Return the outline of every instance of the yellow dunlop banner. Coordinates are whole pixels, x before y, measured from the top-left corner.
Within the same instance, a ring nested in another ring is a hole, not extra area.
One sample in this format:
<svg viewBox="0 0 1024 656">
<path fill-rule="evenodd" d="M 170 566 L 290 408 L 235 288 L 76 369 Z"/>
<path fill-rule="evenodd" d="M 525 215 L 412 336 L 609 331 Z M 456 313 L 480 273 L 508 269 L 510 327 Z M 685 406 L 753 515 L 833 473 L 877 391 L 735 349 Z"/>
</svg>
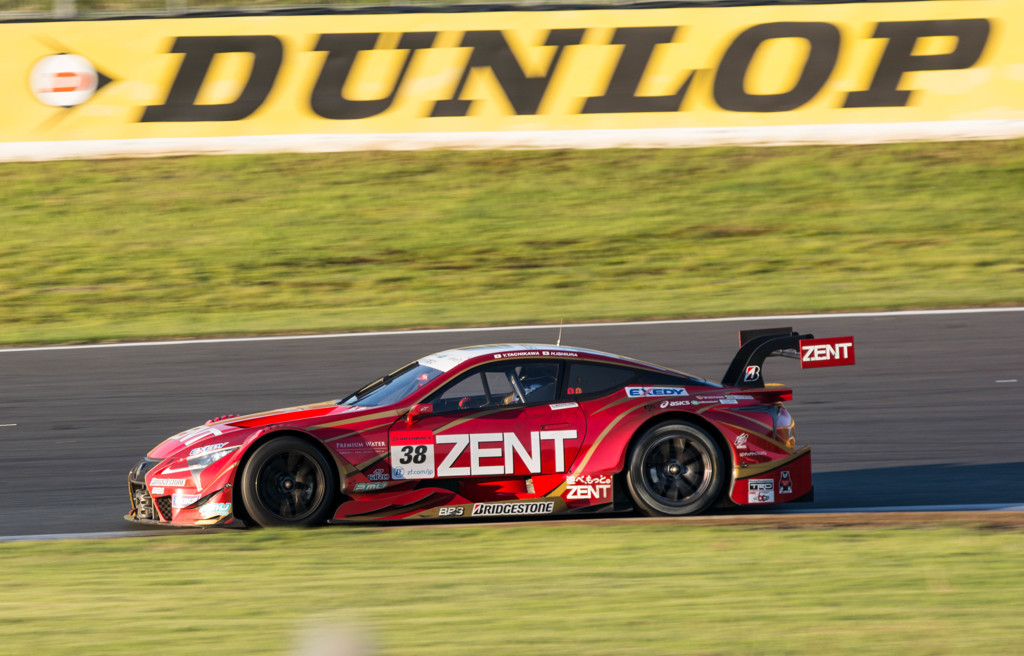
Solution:
<svg viewBox="0 0 1024 656">
<path fill-rule="evenodd" d="M 0 76 L 5 90 L 0 110 L 0 159 L 206 151 L 329 150 L 365 148 L 665 145 L 870 141 L 916 138 L 1016 137 L 1024 133 L 1024 2 L 1015 0 L 818 5 L 237 17 L 0 24 Z"/>
</svg>

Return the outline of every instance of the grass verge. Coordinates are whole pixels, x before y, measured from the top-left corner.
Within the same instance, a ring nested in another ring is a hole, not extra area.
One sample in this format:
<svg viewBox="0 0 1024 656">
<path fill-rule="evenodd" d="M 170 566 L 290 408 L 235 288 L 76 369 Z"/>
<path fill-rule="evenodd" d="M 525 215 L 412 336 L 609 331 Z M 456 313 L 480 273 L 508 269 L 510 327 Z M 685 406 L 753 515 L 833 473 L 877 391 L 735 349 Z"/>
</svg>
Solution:
<svg viewBox="0 0 1024 656">
<path fill-rule="evenodd" d="M 1024 141 L 869 146 L 742 149 L 371 153 L 207 157 L 0 164 L 0 206 L 4 207 L 0 253 L 1 344 L 9 344 L 439 326 L 968 306 L 1020 305 L 1024 300 L 1024 223 L 1018 214 L 1024 189 Z"/>
<path fill-rule="evenodd" d="M 360 632 L 373 654 L 889 654 L 1016 653 L 1019 649 L 1019 601 L 1024 595 L 1024 533 L 963 527 L 817 530 L 690 526 L 680 522 L 651 525 L 571 523 L 554 525 L 460 526 L 389 529 L 344 527 L 302 532 L 263 531 L 159 538 L 1 545 L 0 643 L 8 653 L 67 654 L 346 654 L 339 649 L 316 652 L 307 641 L 311 635 L 326 634 L 326 642 L 347 640 L 339 632 Z"/>
</svg>

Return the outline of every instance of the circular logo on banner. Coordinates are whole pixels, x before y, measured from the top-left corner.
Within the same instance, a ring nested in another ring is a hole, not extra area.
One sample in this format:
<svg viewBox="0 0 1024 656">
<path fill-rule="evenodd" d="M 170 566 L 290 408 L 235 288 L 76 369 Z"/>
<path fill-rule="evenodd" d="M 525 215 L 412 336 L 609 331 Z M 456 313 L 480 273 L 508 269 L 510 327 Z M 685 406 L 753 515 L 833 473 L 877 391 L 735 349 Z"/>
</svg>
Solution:
<svg viewBox="0 0 1024 656">
<path fill-rule="evenodd" d="M 95 67 L 86 59 L 78 55 L 68 54 L 58 54 L 41 58 L 32 68 L 29 79 L 30 88 L 37 99 L 44 104 L 57 107 L 72 107 L 86 102 L 97 90 L 99 77 Z"/>
</svg>

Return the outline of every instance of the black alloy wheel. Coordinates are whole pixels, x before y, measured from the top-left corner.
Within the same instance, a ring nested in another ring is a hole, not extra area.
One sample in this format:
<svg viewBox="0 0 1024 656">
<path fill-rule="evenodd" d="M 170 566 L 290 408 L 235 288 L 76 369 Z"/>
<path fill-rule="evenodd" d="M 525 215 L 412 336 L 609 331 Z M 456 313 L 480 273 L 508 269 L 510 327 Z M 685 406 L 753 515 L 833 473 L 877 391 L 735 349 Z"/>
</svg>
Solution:
<svg viewBox="0 0 1024 656">
<path fill-rule="evenodd" d="M 323 524 L 331 510 L 336 487 L 335 476 L 326 458 L 317 448 L 299 437 L 287 436 L 274 439 L 259 446 L 247 463 L 241 477 L 241 495 L 246 512 L 258 524 L 265 527 L 278 527 L 283 526 L 302 527 Z"/>
<path fill-rule="evenodd" d="M 627 485 L 631 496 L 640 510 L 649 515 L 662 515 L 677 516 L 693 514 L 703 511 L 718 498 L 725 480 L 724 459 L 717 443 L 705 430 L 687 423 L 673 421 L 658 425 L 648 430 L 635 443 L 630 452 L 630 463 L 627 475 Z"/>
</svg>

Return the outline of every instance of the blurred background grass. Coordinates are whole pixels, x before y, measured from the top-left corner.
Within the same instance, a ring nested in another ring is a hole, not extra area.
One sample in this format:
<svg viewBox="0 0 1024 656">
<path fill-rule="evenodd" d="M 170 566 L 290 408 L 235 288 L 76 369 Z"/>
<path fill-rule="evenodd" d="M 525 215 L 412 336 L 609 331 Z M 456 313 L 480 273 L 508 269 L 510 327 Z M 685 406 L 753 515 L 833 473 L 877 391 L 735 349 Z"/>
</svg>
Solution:
<svg viewBox="0 0 1024 656">
<path fill-rule="evenodd" d="M 0 343 L 11 344 L 441 326 L 968 306 L 1017 305 L 1024 301 L 1024 141 L 743 149 L 360 153 L 207 157 L 0 164 L 0 204 L 3 208 L 0 283 Z"/>
<path fill-rule="evenodd" d="M 348 527 L 296 532 L 266 530 L 193 536 L 0 545 L 4 594 L 0 599 L 0 643 L 6 653 L 87 654 L 312 654 L 295 648 L 303 637 L 330 629 L 359 632 L 375 654 L 792 654 L 1012 654 L 1020 648 L 1019 601 L 1024 594 L 1024 572 L 1019 565 L 1024 535 L 1019 531 L 948 528 L 809 530 L 695 526 L 682 522 L 647 524 L 577 522 L 545 525 L 457 526 L 389 529 Z M 343 643 L 318 654 L 342 654 Z"/>
</svg>

